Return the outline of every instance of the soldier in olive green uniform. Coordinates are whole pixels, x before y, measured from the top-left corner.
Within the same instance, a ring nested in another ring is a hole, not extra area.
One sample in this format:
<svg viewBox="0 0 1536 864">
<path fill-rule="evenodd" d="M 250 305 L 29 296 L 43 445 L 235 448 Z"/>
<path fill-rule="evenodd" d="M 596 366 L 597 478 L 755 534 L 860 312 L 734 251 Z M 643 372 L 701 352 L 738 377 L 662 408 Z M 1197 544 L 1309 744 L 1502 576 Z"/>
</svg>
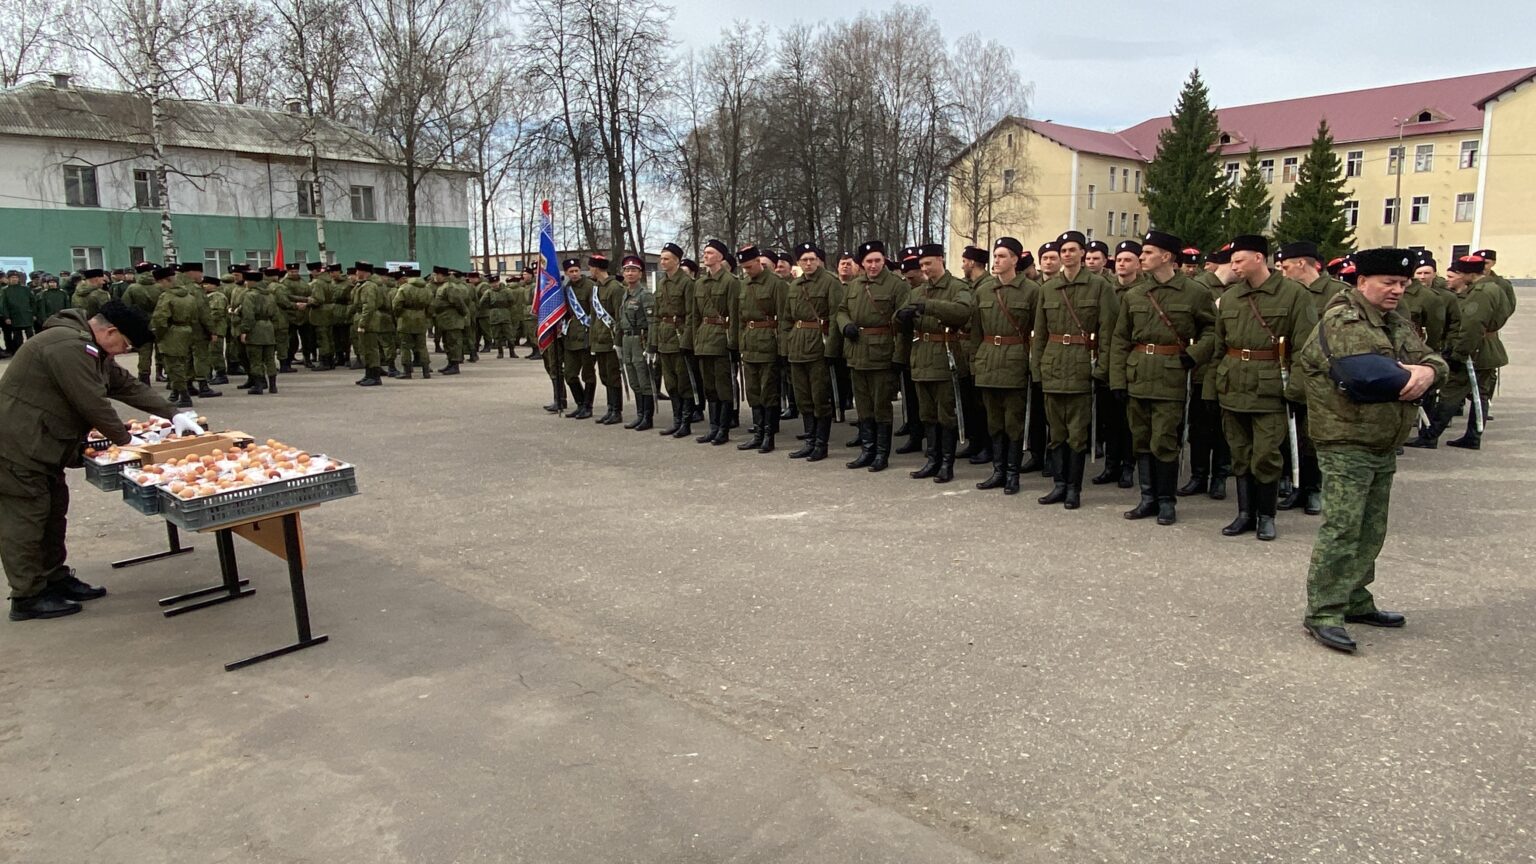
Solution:
<svg viewBox="0 0 1536 864">
<path fill-rule="evenodd" d="M 565 261 L 562 266 L 566 279 L 563 289 L 566 295 L 567 312 L 561 326 L 563 349 L 560 360 L 566 383 L 575 399 L 577 410 L 568 416 L 569 419 L 589 419 L 592 415 L 592 407 L 596 392 L 595 361 L 591 352 L 591 325 L 595 317 L 590 307 L 594 284 L 581 272 L 579 260 L 572 258 Z"/>
<path fill-rule="evenodd" d="M 413 379 L 413 367 L 419 367 L 422 372 L 422 379 L 431 379 L 430 358 L 428 353 L 426 337 L 429 321 L 429 313 L 435 293 L 422 276 L 420 269 L 410 268 L 403 272 L 404 278 L 391 300 L 391 304 L 402 357 L 402 379 Z"/>
<path fill-rule="evenodd" d="M 1018 494 L 1024 445 L 1028 421 L 1030 335 L 1040 297 L 1039 286 L 1017 269 L 1025 254 L 1022 244 L 1012 236 L 998 239 L 992 252 L 994 281 L 989 289 L 977 293 L 971 332 L 979 339 L 972 369 L 985 406 L 993 463 L 993 474 L 976 485 L 980 490 L 1002 487 L 1006 495 Z"/>
<path fill-rule="evenodd" d="M 532 284 L 529 273 L 524 272 L 507 277 L 507 288 L 513 299 L 513 305 L 509 307 L 510 319 L 510 342 L 508 350 L 509 357 L 517 356 L 514 350 L 521 340 L 527 343 L 531 352 L 527 359 L 541 359 L 541 354 L 537 344 L 535 316 L 531 309 L 533 298 Z"/>
<path fill-rule="evenodd" d="M 312 268 L 308 287 L 310 298 L 308 309 L 309 321 L 313 334 L 316 365 L 316 371 L 329 371 L 335 368 L 336 347 L 333 330 L 334 312 L 339 292 L 330 272 L 319 261 L 308 265 Z"/>
<path fill-rule="evenodd" d="M 925 427 L 920 418 L 918 389 L 911 376 L 910 363 L 912 344 L 910 331 L 898 331 L 892 358 L 892 367 L 897 377 L 897 397 L 901 402 L 901 423 L 893 432 L 894 437 L 907 436 L 908 440 L 893 451 L 898 454 L 921 452 L 928 453 L 928 443 L 938 447 L 938 442 L 925 441 Z M 910 291 L 916 292 L 926 281 L 921 265 L 917 246 L 902 247 L 893 259 L 888 260 L 887 266 L 893 268 L 907 284 Z M 844 445 L 855 448 L 863 443 L 862 431 Z"/>
<path fill-rule="evenodd" d="M 1451 305 L 1446 296 L 1455 297 L 1453 292 L 1442 293 L 1435 290 L 1434 284 L 1439 278 L 1435 260 L 1426 253 L 1421 253 L 1415 261 L 1415 271 L 1406 288 L 1396 310 L 1399 315 L 1409 320 L 1418 335 L 1432 351 L 1441 352 L 1446 344 L 1447 328 L 1450 319 L 1447 308 Z"/>
<path fill-rule="evenodd" d="M 245 348 L 238 337 L 241 304 L 245 290 L 245 275 L 248 268 L 243 264 L 235 264 L 230 267 L 228 272 L 220 279 L 229 302 L 230 314 L 230 336 L 226 349 L 226 361 L 229 371 L 233 374 L 247 374 L 245 363 Z"/>
<path fill-rule="evenodd" d="M 246 349 L 248 380 L 240 389 L 247 389 L 249 395 L 262 395 L 269 387 L 275 395 L 277 391 L 277 377 L 279 369 L 276 357 L 279 327 L 285 319 L 283 311 L 274 296 L 274 289 L 264 278 L 268 273 L 264 270 L 261 274 L 249 273 L 242 296 L 239 324 L 240 340 Z"/>
<path fill-rule="evenodd" d="M 31 337 L 34 330 L 33 309 L 33 296 L 31 288 L 23 282 L 20 271 L 12 270 L 7 273 L 0 298 L 0 317 L 3 321 L 6 351 L 14 353 L 26 339 Z"/>
<path fill-rule="evenodd" d="M 1276 253 L 1275 260 L 1278 268 L 1285 276 L 1306 288 L 1319 317 L 1334 295 L 1350 286 L 1325 272 L 1317 246 L 1309 241 L 1299 241 L 1282 246 Z M 1318 515 L 1321 511 L 1321 474 L 1307 428 L 1305 405 L 1299 404 L 1294 408 L 1298 432 L 1298 447 L 1301 459 L 1298 472 L 1300 484 L 1283 496 L 1277 506 L 1278 510 L 1289 510 L 1302 505 L 1308 515 Z M 1281 451 L 1286 460 L 1286 469 L 1282 476 L 1282 485 L 1288 485 L 1290 455 L 1288 447 Z"/>
<path fill-rule="evenodd" d="M 361 386 L 380 386 L 383 376 L 381 339 L 386 319 L 383 310 L 388 301 L 381 285 L 374 280 L 375 270 L 370 263 L 359 261 L 354 264 L 353 275 L 353 313 L 351 321 L 365 375 L 355 383 Z"/>
<path fill-rule="evenodd" d="M 1207 288 L 1180 274 L 1177 262 L 1184 242 L 1175 236 L 1155 230 L 1146 234 L 1140 255 L 1145 278 L 1122 295 L 1109 357 L 1110 387 L 1125 416 L 1143 487 L 1139 505 L 1123 515 L 1130 520 L 1156 516 L 1159 525 L 1175 524 L 1182 421 L 1189 403 L 1199 397 L 1193 391 L 1192 370 L 1210 360 L 1214 344 L 1215 305 Z"/>
<path fill-rule="evenodd" d="M 467 294 L 456 281 L 450 279 L 449 268 L 434 265 L 432 279 L 434 294 L 431 311 L 435 328 L 442 340 L 446 357 L 446 365 L 438 370 L 439 374 L 452 375 L 460 374 L 459 367 L 465 356 L 467 327 L 473 314 L 473 304 Z"/>
<path fill-rule="evenodd" d="M 606 391 L 606 411 L 594 421 L 600 425 L 614 425 L 622 422 L 623 404 L 622 374 L 618 351 L 619 338 L 617 316 L 623 300 L 624 288 L 608 274 L 611 264 L 607 257 L 599 253 L 595 253 L 587 259 L 591 288 L 585 300 L 588 308 L 593 314 L 589 332 L 591 354 L 600 380 Z"/>
<path fill-rule="evenodd" d="M 622 281 L 624 292 L 618 315 L 620 330 L 622 334 L 621 353 L 623 367 L 636 401 L 636 419 L 632 422 L 624 424 L 624 428 L 645 431 L 653 428 L 655 402 L 651 369 L 648 359 L 649 336 L 654 316 L 651 294 L 644 284 L 644 259 L 630 254 L 623 259 L 621 265 Z"/>
<path fill-rule="evenodd" d="M 960 339 L 952 344 L 958 361 L 962 352 L 967 359 L 961 380 L 961 390 L 968 442 L 966 449 L 958 454 L 958 458 L 963 458 L 975 465 L 987 464 L 993 460 L 989 424 L 983 399 L 968 366 L 978 348 L 979 335 L 963 330 Z M 990 256 L 986 249 L 971 246 L 962 251 L 961 262 L 963 280 L 968 284 L 973 297 L 992 290 L 998 283 L 990 268 Z"/>
<path fill-rule="evenodd" d="M 840 348 L 841 332 L 830 324 L 842 300 L 843 286 L 825 266 L 825 253 L 818 245 L 806 241 L 793 250 L 802 273 L 786 288 L 785 315 L 789 328 L 785 340 L 785 353 L 790 369 L 790 380 L 806 434 L 805 445 L 790 453 L 791 458 L 816 462 L 826 459 L 835 410 L 832 399 L 832 385 L 836 372 L 828 363 L 834 349 Z"/>
<path fill-rule="evenodd" d="M 658 282 L 653 302 L 654 320 L 649 335 L 650 347 L 661 367 L 665 389 L 671 396 L 672 422 L 659 433 L 676 439 L 691 436 L 690 416 L 696 396 L 687 357 L 692 350 L 692 340 L 687 321 L 692 299 L 692 277 L 681 266 L 684 251 L 677 244 L 669 243 L 664 245 L 659 257 L 662 278 Z"/>
<path fill-rule="evenodd" d="M 1482 258 L 1485 262 L 1485 268 L 1484 275 L 1500 287 L 1509 314 L 1513 314 L 1517 305 L 1516 293 L 1513 284 L 1506 278 L 1496 272 L 1497 252 L 1492 249 L 1482 249 L 1472 253 L 1474 257 Z"/>
<path fill-rule="evenodd" d="M 702 395 L 708 407 L 708 432 L 695 438 L 696 443 L 707 443 L 717 446 L 728 443 L 732 416 L 732 403 L 735 399 L 733 362 L 738 349 L 731 333 L 730 321 L 731 309 L 740 291 L 740 282 L 733 273 L 736 261 L 722 241 L 713 239 L 707 242 L 703 255 L 704 269 L 694 282 L 687 324 L 699 369 Z"/>
<path fill-rule="evenodd" d="M 1108 371 L 1100 356 L 1107 348 L 1117 310 L 1116 293 L 1107 281 L 1080 266 L 1086 238 L 1078 231 L 1066 231 L 1055 242 L 1063 263 L 1060 272 L 1041 286 L 1041 302 L 1036 311 L 1030 370 L 1040 380 L 1044 392 L 1054 472 L 1053 490 L 1037 500 L 1042 505 L 1061 503 L 1067 509 L 1079 508 L 1084 467 L 1091 450 L 1092 398 L 1094 380 L 1107 380 Z"/>
<path fill-rule="evenodd" d="M 204 299 L 209 311 L 210 319 L 213 323 L 213 330 L 208 345 L 208 361 L 212 374 L 209 384 L 228 384 L 227 365 L 225 359 L 226 341 L 231 333 L 231 319 L 228 298 L 222 290 L 221 279 L 204 275 L 198 284 L 198 289 L 204 292 Z"/>
<path fill-rule="evenodd" d="M 187 284 L 169 284 L 174 272 L 171 268 L 158 268 L 151 273 L 162 288 L 155 312 L 151 317 L 151 325 L 166 362 L 170 378 L 172 403 L 183 408 L 192 408 L 189 382 L 198 343 L 206 344 L 210 340 L 214 324 L 205 300 Z"/>
<path fill-rule="evenodd" d="M 1415 427 L 1415 401 L 1447 375 L 1447 364 L 1420 340 L 1409 321 L 1394 310 L 1413 269 L 1412 252 L 1401 249 L 1373 249 L 1356 253 L 1357 283 L 1355 290 L 1337 293 L 1296 359 L 1297 372 L 1288 383 L 1288 398 L 1308 401 L 1311 432 L 1318 454 L 1328 506 L 1317 535 L 1308 572 L 1305 627 L 1309 635 L 1327 647 L 1351 653 L 1357 647 L 1343 626 L 1347 622 L 1383 627 L 1402 627 L 1404 615 L 1379 610 L 1368 587 L 1375 579 L 1375 562 L 1383 544 L 1388 522 L 1391 485 L 1396 468 L 1395 450 Z M 1379 401 L 1355 401 L 1330 378 L 1330 360 L 1366 354 L 1384 355 L 1392 377 L 1383 379 Z"/>
<path fill-rule="evenodd" d="M 144 313 L 146 317 L 152 316 L 157 306 L 161 292 L 165 286 L 158 284 L 152 275 L 154 265 L 147 263 L 140 263 L 135 266 L 136 275 L 133 282 L 125 291 L 122 298 L 124 302 Z M 138 358 L 138 375 L 141 381 L 148 383 L 151 379 L 155 355 L 159 348 L 147 345 Z M 157 380 L 164 380 L 165 370 L 162 362 L 159 375 L 155 376 Z M 92 311 L 87 309 L 88 315 Z"/>
<path fill-rule="evenodd" d="M 397 359 L 400 349 L 400 341 L 396 324 L 393 314 L 393 301 L 403 278 L 403 271 L 398 269 L 382 276 L 380 283 L 384 291 L 385 304 L 382 310 L 384 317 L 382 324 L 381 341 L 383 358 L 386 364 L 385 375 L 390 378 L 399 378 L 401 374 L 397 367 Z M 469 291 L 461 280 L 460 271 L 450 270 L 450 281 L 456 282 L 461 291 Z"/>
<path fill-rule="evenodd" d="M 469 340 L 471 348 L 470 362 L 478 362 L 478 355 L 481 350 L 489 351 L 491 338 L 490 317 L 490 308 L 486 301 L 489 290 L 489 286 L 478 271 L 471 271 L 465 276 L 473 304 L 474 314 L 470 322 Z"/>
<path fill-rule="evenodd" d="M 844 338 L 844 353 L 852 372 L 852 382 L 860 429 L 861 454 L 845 466 L 851 469 L 862 468 L 877 472 L 888 468 L 892 430 L 892 404 L 898 384 L 892 361 L 898 336 L 894 312 L 907 306 L 910 290 L 908 284 L 887 268 L 884 243 L 872 239 L 861 245 L 856 255 L 861 271 L 847 286 L 836 320 Z"/>
<path fill-rule="evenodd" d="M 1195 397 L 1190 403 L 1189 428 L 1190 479 L 1176 491 L 1179 497 L 1205 494 L 1213 500 L 1225 500 L 1227 480 L 1231 470 L 1231 452 L 1226 442 L 1211 370 L 1215 363 L 1199 365 L 1193 372 L 1192 382 L 1196 387 Z M 1208 268 L 1192 279 L 1207 289 L 1214 304 L 1218 305 L 1227 285 L 1237 280 L 1231 269 L 1232 248 L 1230 242 L 1207 256 Z"/>
<path fill-rule="evenodd" d="M 526 303 L 519 303 L 519 293 L 513 285 L 501 282 L 492 277 L 488 281 L 483 303 L 489 308 L 486 320 L 488 331 L 487 351 L 492 344 L 497 348 L 497 359 L 508 358 L 515 359 L 515 333 L 513 326 L 514 307 L 522 306 L 526 310 Z"/>
<path fill-rule="evenodd" d="M 69 293 L 63 290 L 57 281 L 51 277 L 45 277 L 42 290 L 35 296 L 34 321 L 36 330 L 40 332 L 41 328 L 49 318 L 69 308 L 70 298 Z"/>
<path fill-rule="evenodd" d="M 786 316 L 784 306 L 787 287 L 774 271 L 768 257 L 754 245 L 742 247 L 737 253 L 743 273 L 739 291 L 729 308 L 731 342 L 738 347 L 742 371 L 743 394 L 752 414 L 751 437 L 736 446 L 738 450 L 756 450 L 761 453 L 772 452 L 780 421 L 780 391 L 779 366 L 782 362 Z"/>
<path fill-rule="evenodd" d="M 104 269 L 92 268 L 83 271 L 81 280 L 74 292 L 72 299 L 73 305 L 85 312 L 88 319 L 96 316 L 105 303 L 113 298 L 104 286 L 106 275 Z M 146 320 L 149 313 L 145 313 Z"/>
<path fill-rule="evenodd" d="M 1476 256 L 1465 256 L 1450 264 L 1448 277 L 1450 286 L 1459 296 L 1457 331 L 1450 336 L 1442 352 L 1449 365 L 1449 371 L 1428 428 L 1421 430 L 1417 439 L 1406 445 L 1431 449 L 1437 446 L 1439 437 L 1468 398 L 1481 398 L 1484 412 L 1495 385 L 1499 369 L 1508 363 L 1508 355 L 1498 332 L 1511 315 L 1505 294 L 1496 281 L 1486 276 L 1486 261 Z M 1477 412 L 1468 407 L 1466 432 L 1462 438 L 1447 441 L 1448 446 L 1479 450 L 1482 431 L 1477 428 Z M 1467 368 L 1469 363 L 1476 372 L 1478 393 L 1474 393 Z"/>
<path fill-rule="evenodd" d="M 295 354 L 300 348 L 301 332 L 307 321 L 308 288 L 300 275 L 298 262 L 286 262 L 281 278 L 274 282 L 273 292 L 285 314 L 283 321 L 287 329 L 280 334 L 280 341 L 278 349 L 280 373 L 294 373 L 293 362 Z"/>
<path fill-rule="evenodd" d="M 970 377 L 969 357 L 961 342 L 968 339 L 975 303 L 970 284 L 951 275 L 944 266 L 944 250 L 941 244 L 926 244 L 918 247 L 919 266 L 925 278 L 924 284 L 910 292 L 906 304 L 896 312 L 896 317 L 911 344 L 910 373 L 917 389 L 919 417 L 925 428 L 925 437 L 928 441 L 925 465 L 908 475 L 914 479 L 931 479 L 938 484 L 952 481 L 959 434 L 956 400 L 964 397 L 956 388 L 959 380 Z"/>
<path fill-rule="evenodd" d="M 1231 448 L 1238 493 L 1238 516 L 1221 531 L 1227 537 L 1255 531 L 1259 540 L 1274 540 L 1278 481 L 1284 466 L 1281 449 L 1287 447 L 1287 408 L 1281 386 L 1294 350 L 1310 333 L 1316 321 L 1316 310 L 1305 287 L 1268 268 L 1268 241 L 1260 235 L 1245 235 L 1233 238 L 1231 265 L 1238 279 L 1221 297 L 1217 323 L 1212 386 L 1222 409 L 1224 434 Z"/>
</svg>

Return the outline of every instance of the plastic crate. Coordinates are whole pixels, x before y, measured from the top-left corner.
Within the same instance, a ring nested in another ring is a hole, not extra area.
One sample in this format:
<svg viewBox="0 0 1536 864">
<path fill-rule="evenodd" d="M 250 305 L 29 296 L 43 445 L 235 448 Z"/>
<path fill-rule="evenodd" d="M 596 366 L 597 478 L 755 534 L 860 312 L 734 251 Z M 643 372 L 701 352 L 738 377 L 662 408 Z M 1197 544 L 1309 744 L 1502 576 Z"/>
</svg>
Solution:
<svg viewBox="0 0 1536 864">
<path fill-rule="evenodd" d="M 358 491 L 354 467 L 348 466 L 335 470 L 252 487 L 232 490 L 196 499 L 180 499 L 157 487 L 163 514 L 171 523 L 188 530 L 199 530 L 234 522 L 241 522 L 262 517 L 269 514 L 355 495 Z"/>
<path fill-rule="evenodd" d="M 106 464 L 100 464 L 91 459 L 87 458 L 84 463 L 84 471 L 87 482 L 99 489 L 110 492 L 120 490 L 123 484 L 122 475 L 123 469 L 127 467 L 140 467 L 140 460 L 129 460 L 121 462 Z"/>
<path fill-rule="evenodd" d="M 159 487 L 154 485 L 141 486 L 133 482 L 123 482 L 120 488 L 124 502 L 140 513 L 146 515 L 160 515 L 163 511 L 163 505 Z"/>
</svg>

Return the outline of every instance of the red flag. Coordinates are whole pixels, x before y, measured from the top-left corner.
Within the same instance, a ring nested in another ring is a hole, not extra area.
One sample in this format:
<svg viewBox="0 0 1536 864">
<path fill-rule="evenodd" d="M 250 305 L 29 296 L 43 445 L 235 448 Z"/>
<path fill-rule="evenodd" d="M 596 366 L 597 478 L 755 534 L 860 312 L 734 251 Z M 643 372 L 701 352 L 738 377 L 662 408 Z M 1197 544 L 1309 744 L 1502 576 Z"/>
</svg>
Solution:
<svg viewBox="0 0 1536 864">
<path fill-rule="evenodd" d="M 276 239 L 273 266 L 278 269 L 285 269 L 284 249 L 281 229 L 279 226 L 276 230 Z"/>
</svg>

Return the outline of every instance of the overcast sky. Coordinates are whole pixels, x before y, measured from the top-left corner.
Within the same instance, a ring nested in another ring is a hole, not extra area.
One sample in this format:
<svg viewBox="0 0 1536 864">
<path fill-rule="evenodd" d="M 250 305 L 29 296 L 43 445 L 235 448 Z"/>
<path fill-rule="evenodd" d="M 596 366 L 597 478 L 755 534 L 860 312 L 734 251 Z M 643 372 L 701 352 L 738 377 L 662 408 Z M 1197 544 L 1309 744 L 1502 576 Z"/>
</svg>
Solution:
<svg viewBox="0 0 1536 864">
<path fill-rule="evenodd" d="M 1474 4 L 1419 0 L 1292 0 L 1280 3 L 1116 2 L 1093 5 L 948 0 L 929 4 L 950 42 L 967 32 L 979 32 L 1011 45 L 1022 80 L 1034 86 L 1031 117 L 1099 129 L 1119 129 L 1171 110 L 1186 76 L 1197 64 L 1219 107 L 1536 65 L 1529 29 L 1515 22 L 1533 20 L 1527 0 L 1495 0 Z M 877 11 L 888 6 L 855 0 L 670 0 L 676 10 L 672 36 L 684 47 L 706 48 L 731 20 L 765 21 L 775 30 L 856 16 L 863 10 Z M 1482 22 L 1455 20 L 1459 11 L 1475 11 Z M 1463 27 L 1478 36 L 1464 40 L 1451 34 Z"/>
</svg>

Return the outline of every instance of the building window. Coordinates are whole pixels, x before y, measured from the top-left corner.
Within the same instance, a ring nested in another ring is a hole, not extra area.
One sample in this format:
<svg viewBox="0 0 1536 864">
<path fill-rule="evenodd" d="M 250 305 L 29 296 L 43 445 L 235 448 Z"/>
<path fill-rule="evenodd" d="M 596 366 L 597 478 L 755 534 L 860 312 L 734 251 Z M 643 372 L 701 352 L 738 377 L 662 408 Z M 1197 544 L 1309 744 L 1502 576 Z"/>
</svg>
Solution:
<svg viewBox="0 0 1536 864">
<path fill-rule="evenodd" d="M 129 257 L 130 261 L 136 264 L 148 260 L 146 247 L 138 246 L 129 246 Z"/>
<path fill-rule="evenodd" d="M 1429 172 L 1433 170 L 1434 144 L 1421 144 L 1416 146 L 1415 153 L 1415 162 L 1414 171 L 1417 173 Z"/>
<path fill-rule="evenodd" d="M 1299 175 L 1298 157 L 1285 157 L 1282 163 L 1282 182 L 1291 183 L 1297 182 Z"/>
<path fill-rule="evenodd" d="M 1265 159 L 1260 161 L 1259 165 L 1261 177 L 1266 184 L 1273 183 L 1274 177 L 1274 159 Z"/>
<path fill-rule="evenodd" d="M 224 249 L 204 249 L 204 270 L 206 275 L 219 277 L 228 273 L 233 261 L 232 250 Z"/>
<path fill-rule="evenodd" d="M 1346 157 L 1346 177 L 1352 178 L 1362 176 L 1364 157 L 1363 150 L 1352 150 L 1347 152 Z"/>
<path fill-rule="evenodd" d="M 1429 210 L 1430 200 L 1429 196 L 1415 196 L 1411 198 L 1410 213 L 1410 222 L 1413 224 L 1426 224 L 1429 220 Z"/>
<path fill-rule="evenodd" d="M 1463 169 L 1476 168 L 1478 164 L 1480 145 L 1479 139 L 1461 141 L 1459 167 Z"/>
<path fill-rule="evenodd" d="M 1473 193 L 1461 193 L 1456 196 L 1455 213 L 1455 221 L 1460 222 L 1466 222 L 1473 221 L 1474 215 L 1474 207 L 1475 197 Z"/>
<path fill-rule="evenodd" d="M 1136 170 L 1134 174 L 1134 191 L 1139 194 L 1142 190 L 1142 170 Z"/>
<path fill-rule="evenodd" d="M 1010 194 L 1012 190 L 1016 175 L 1016 171 L 1010 168 L 1003 171 L 1003 190 L 1004 194 Z"/>
<path fill-rule="evenodd" d="M 245 262 L 249 267 L 260 268 L 269 268 L 273 266 L 273 253 L 271 249 L 257 250 L 251 250 L 247 249 L 245 255 Z"/>
<path fill-rule="evenodd" d="M 1466 244 L 1456 244 L 1452 246 L 1451 260 L 1453 261 L 1470 254 L 1470 246 Z"/>
<path fill-rule="evenodd" d="M 65 165 L 64 169 L 65 191 L 65 202 L 67 206 L 84 207 L 100 207 L 100 201 L 95 167 L 88 166 Z"/>
<path fill-rule="evenodd" d="M 1109 191 L 1113 192 L 1117 190 L 1117 173 L 1115 168 L 1111 167 L 1109 170 Z"/>
<path fill-rule="evenodd" d="M 1090 183 L 1087 187 L 1087 205 L 1088 209 L 1095 209 L 1096 193 L 1096 186 Z"/>
<path fill-rule="evenodd" d="M 134 169 L 133 175 L 135 207 L 141 209 L 158 208 L 160 189 L 156 172 L 152 170 L 142 169 Z"/>
<path fill-rule="evenodd" d="M 1383 224 L 1387 225 L 1391 225 L 1396 223 L 1398 219 L 1398 207 L 1399 203 L 1397 198 L 1387 198 L 1384 203 L 1383 218 Z"/>
<path fill-rule="evenodd" d="M 352 219 L 360 221 L 376 221 L 374 204 L 373 187 L 365 186 L 350 186 L 350 192 Z"/>
<path fill-rule="evenodd" d="M 1085 233 L 1086 239 L 1091 242 L 1093 239 L 1093 228 L 1088 228 Z"/>
<path fill-rule="evenodd" d="M 1241 171 L 1241 166 L 1239 162 L 1233 161 L 1225 162 L 1224 170 L 1226 181 L 1229 186 L 1235 187 L 1239 182 Z"/>
<path fill-rule="evenodd" d="M 321 194 L 320 185 L 317 181 L 299 180 L 297 184 L 297 214 L 302 217 L 313 217 L 318 215 Z"/>
<path fill-rule="evenodd" d="M 1349 200 L 1344 203 L 1344 209 L 1347 225 L 1352 229 L 1357 228 L 1359 221 L 1359 202 L 1355 200 Z"/>
<path fill-rule="evenodd" d="M 1387 171 L 1388 175 L 1401 173 L 1401 168 L 1400 164 L 1403 153 L 1403 148 L 1399 146 L 1394 146 L 1389 149 Z"/>
<path fill-rule="evenodd" d="M 1115 215 L 1114 211 L 1109 211 L 1107 215 L 1106 236 L 1113 236 L 1115 223 Z"/>
<path fill-rule="evenodd" d="M 1122 191 L 1130 191 L 1130 186 L 1129 169 L 1121 169 Z"/>
<path fill-rule="evenodd" d="M 1138 213 L 1133 215 L 1132 220 L 1132 229 L 1131 236 L 1136 237 L 1141 236 L 1140 218 L 1140 214 Z"/>
<path fill-rule="evenodd" d="M 1006 137 L 1006 141 L 1007 147 L 1010 151 L 1014 151 L 1014 137 L 1012 133 L 1008 133 Z"/>
<path fill-rule="evenodd" d="M 308 263 L 308 255 L 307 250 L 300 249 L 285 254 L 287 258 L 286 263 L 293 263 L 303 265 Z"/>
<path fill-rule="evenodd" d="M 1122 237 L 1127 234 L 1128 222 L 1127 224 L 1128 212 L 1122 211 L 1119 217 L 1119 233 Z"/>
<path fill-rule="evenodd" d="M 89 269 L 100 269 L 105 267 L 102 247 L 71 247 L 71 262 L 73 270 L 78 271 Z"/>
<path fill-rule="evenodd" d="M 333 250 L 327 250 L 324 255 L 324 263 L 328 266 L 336 264 L 337 262 L 336 252 Z"/>
</svg>

